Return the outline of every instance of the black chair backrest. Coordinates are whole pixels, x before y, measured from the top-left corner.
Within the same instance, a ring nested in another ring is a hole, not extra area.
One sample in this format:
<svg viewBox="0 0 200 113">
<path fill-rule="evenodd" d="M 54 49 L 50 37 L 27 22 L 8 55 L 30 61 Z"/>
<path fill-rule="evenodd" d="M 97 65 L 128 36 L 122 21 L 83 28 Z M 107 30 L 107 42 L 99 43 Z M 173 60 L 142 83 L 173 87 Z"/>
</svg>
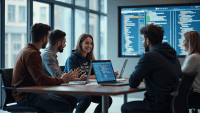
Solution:
<svg viewBox="0 0 200 113">
<path fill-rule="evenodd" d="M 198 73 L 199 72 L 184 73 L 186 72 L 182 73 L 182 76 L 180 80 L 179 81 L 179 85 L 178 85 L 176 90 L 178 93 L 178 95 L 176 96 L 174 96 L 173 101 L 172 103 L 174 104 L 172 106 L 174 111 L 172 112 L 175 113 L 189 113 L 188 103 L 187 100 L 188 102 L 188 97 L 192 84 Z"/>
<path fill-rule="evenodd" d="M 63 72 L 64 72 L 65 66 L 60 66 L 60 67 L 62 71 Z"/>
<path fill-rule="evenodd" d="M 7 106 L 5 105 L 11 103 L 16 102 L 13 96 L 12 95 L 12 90 L 6 90 L 9 89 L 14 89 L 16 88 L 11 88 L 12 77 L 13 73 L 13 69 L 0 69 L 0 72 L 2 80 L 5 90 L 5 95 L 6 93 L 5 97 L 5 101 L 3 105 L 3 107 Z"/>
</svg>

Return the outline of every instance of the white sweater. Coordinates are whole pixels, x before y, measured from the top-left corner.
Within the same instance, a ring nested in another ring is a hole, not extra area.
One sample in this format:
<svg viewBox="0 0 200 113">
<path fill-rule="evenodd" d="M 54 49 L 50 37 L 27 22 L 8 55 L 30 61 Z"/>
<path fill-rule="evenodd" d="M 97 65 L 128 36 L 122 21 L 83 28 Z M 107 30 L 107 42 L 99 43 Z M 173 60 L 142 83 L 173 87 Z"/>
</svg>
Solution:
<svg viewBox="0 0 200 113">
<path fill-rule="evenodd" d="M 195 91 L 200 92 L 200 55 L 197 53 L 195 53 L 191 55 L 186 58 L 183 65 L 182 66 L 182 72 L 189 72 L 194 71 L 194 70 L 198 72 L 198 74 L 193 83 L 193 85 L 192 85 Z"/>
</svg>

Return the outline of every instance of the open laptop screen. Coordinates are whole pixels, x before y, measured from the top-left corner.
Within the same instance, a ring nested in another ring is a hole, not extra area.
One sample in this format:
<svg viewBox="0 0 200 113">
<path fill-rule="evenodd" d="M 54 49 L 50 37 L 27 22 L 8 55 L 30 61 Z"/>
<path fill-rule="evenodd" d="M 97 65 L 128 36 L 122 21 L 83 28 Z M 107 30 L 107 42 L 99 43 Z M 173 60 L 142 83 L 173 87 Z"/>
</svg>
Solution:
<svg viewBox="0 0 200 113">
<path fill-rule="evenodd" d="M 102 82 L 111 81 L 115 81 L 114 71 L 113 70 L 112 65 L 110 61 L 104 62 L 106 61 L 98 61 L 100 62 L 96 61 L 94 62 L 92 62 L 93 67 L 97 80 L 97 82 Z"/>
</svg>

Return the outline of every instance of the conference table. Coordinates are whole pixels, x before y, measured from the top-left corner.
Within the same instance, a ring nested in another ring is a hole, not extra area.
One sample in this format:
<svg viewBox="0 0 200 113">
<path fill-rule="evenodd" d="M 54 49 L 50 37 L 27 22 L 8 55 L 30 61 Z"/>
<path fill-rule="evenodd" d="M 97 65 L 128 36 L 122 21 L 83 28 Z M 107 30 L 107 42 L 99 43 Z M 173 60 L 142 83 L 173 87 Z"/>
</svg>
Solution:
<svg viewBox="0 0 200 113">
<path fill-rule="evenodd" d="M 129 85 L 121 86 L 105 86 L 99 85 L 95 79 L 89 79 L 89 83 L 85 85 L 70 85 L 66 83 L 60 85 L 54 86 L 41 86 L 27 87 L 23 87 L 17 88 L 18 93 L 19 92 L 36 93 L 51 93 L 68 94 L 78 94 L 91 95 L 102 96 L 102 112 L 104 113 L 108 113 L 108 109 L 109 105 L 108 106 L 109 100 L 109 96 L 112 95 L 124 95 L 124 103 L 128 102 L 127 101 L 127 94 L 132 93 L 143 91 L 145 90 L 145 85 L 142 81 L 138 88 L 130 88 Z M 125 79 L 124 82 L 127 82 L 128 80 L 129 79 Z"/>
</svg>

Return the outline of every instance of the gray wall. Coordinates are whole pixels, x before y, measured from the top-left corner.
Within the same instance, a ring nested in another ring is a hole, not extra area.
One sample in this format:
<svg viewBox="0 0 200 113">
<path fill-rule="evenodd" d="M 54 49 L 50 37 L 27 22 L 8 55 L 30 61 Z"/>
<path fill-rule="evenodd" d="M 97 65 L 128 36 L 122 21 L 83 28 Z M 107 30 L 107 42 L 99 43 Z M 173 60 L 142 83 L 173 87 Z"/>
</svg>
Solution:
<svg viewBox="0 0 200 113">
<path fill-rule="evenodd" d="M 122 6 L 141 5 L 149 5 L 164 4 L 168 4 L 187 3 L 200 3 L 200 0 L 108 0 L 108 6 L 107 4 L 108 13 L 107 11 L 108 35 L 107 41 L 108 47 L 108 51 L 107 49 L 108 54 L 107 58 L 112 61 L 113 67 L 115 71 L 119 71 L 119 73 L 120 73 L 123 63 L 126 58 L 120 57 L 118 57 L 118 6 Z M 129 59 L 128 57 L 128 62 L 124 72 L 123 76 L 130 76 L 130 75 L 134 70 L 139 60 L 139 58 L 130 57 Z M 182 66 L 184 59 L 185 58 L 179 58 Z"/>
</svg>

